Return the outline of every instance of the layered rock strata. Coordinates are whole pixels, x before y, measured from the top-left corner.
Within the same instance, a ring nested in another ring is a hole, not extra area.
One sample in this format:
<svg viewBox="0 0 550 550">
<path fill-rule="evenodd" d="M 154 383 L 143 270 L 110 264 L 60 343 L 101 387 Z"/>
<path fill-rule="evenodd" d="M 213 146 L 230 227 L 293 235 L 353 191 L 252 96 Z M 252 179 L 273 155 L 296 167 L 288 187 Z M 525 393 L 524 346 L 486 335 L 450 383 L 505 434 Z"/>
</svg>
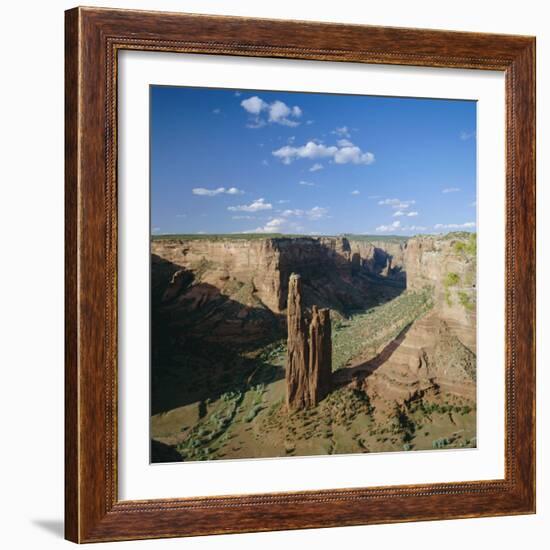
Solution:
<svg viewBox="0 0 550 550">
<path fill-rule="evenodd" d="M 331 389 L 332 365 L 332 340 L 331 329 L 330 310 L 326 308 L 318 310 L 317 306 L 313 306 L 311 322 L 309 328 L 309 363 L 310 385 L 310 401 L 312 405 L 316 405 L 320 401 L 327 396 Z"/>
<path fill-rule="evenodd" d="M 286 383 L 287 391 L 287 407 L 292 410 L 299 410 L 315 406 L 330 392 L 332 371 L 332 352 L 330 310 L 326 309 L 312 308 L 311 320 L 306 319 L 302 298 L 302 281 L 300 275 L 292 274 L 289 279 L 288 292 L 287 323 L 288 328 L 287 349 Z"/>
<path fill-rule="evenodd" d="M 451 234 L 443 237 L 420 236 L 409 239 L 404 256 L 407 278 L 407 290 L 418 290 L 429 285 L 433 290 L 436 309 L 439 315 L 462 343 L 475 353 L 476 349 L 476 262 L 475 235 Z"/>
<path fill-rule="evenodd" d="M 286 385 L 287 389 L 286 400 L 289 409 L 300 409 L 307 408 L 310 403 L 309 378 L 309 349 L 307 333 L 307 326 L 302 305 L 302 285 L 300 275 L 291 275 L 289 282 L 287 317 L 287 325 L 288 329 L 287 346 Z"/>
</svg>

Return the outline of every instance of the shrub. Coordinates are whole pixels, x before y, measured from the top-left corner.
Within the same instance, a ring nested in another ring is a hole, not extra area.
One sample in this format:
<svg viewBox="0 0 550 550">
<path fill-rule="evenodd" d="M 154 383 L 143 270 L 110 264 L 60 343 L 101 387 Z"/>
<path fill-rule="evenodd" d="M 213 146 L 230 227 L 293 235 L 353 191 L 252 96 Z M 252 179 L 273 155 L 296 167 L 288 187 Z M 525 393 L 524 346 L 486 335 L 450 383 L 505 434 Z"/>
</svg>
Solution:
<svg viewBox="0 0 550 550">
<path fill-rule="evenodd" d="M 260 405 L 255 405 L 244 418 L 245 422 L 252 422 L 257 415 L 262 409 L 263 407 Z"/>
<path fill-rule="evenodd" d="M 446 287 L 455 286 L 460 282 L 460 278 L 458 274 L 454 272 L 448 272 L 445 277 L 444 282 L 444 286 Z"/>
<path fill-rule="evenodd" d="M 458 296 L 460 304 L 468 311 L 473 311 L 475 308 L 475 304 L 471 299 L 469 295 L 465 292 L 461 291 L 459 293 L 458 291 Z"/>
<path fill-rule="evenodd" d="M 441 449 L 446 447 L 450 442 L 451 441 L 447 438 L 439 438 L 439 439 L 432 441 L 432 448 L 435 449 Z"/>
<path fill-rule="evenodd" d="M 470 256 L 475 256 L 477 252 L 477 234 L 471 234 L 466 241 L 458 241 L 453 244 L 453 247 L 456 253 L 464 253 Z"/>
</svg>

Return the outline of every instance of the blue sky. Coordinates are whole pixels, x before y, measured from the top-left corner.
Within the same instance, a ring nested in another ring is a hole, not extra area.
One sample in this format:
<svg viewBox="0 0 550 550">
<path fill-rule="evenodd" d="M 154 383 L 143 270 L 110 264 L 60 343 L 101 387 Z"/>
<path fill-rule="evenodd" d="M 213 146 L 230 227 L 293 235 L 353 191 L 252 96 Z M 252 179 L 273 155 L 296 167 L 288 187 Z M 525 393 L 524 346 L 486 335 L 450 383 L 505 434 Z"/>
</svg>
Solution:
<svg viewBox="0 0 550 550">
<path fill-rule="evenodd" d="M 151 86 L 151 226 L 153 234 L 269 232 L 335 235 L 343 233 L 407 235 L 465 230 L 475 231 L 476 211 L 476 102 L 466 101 L 263 91 Z"/>
</svg>

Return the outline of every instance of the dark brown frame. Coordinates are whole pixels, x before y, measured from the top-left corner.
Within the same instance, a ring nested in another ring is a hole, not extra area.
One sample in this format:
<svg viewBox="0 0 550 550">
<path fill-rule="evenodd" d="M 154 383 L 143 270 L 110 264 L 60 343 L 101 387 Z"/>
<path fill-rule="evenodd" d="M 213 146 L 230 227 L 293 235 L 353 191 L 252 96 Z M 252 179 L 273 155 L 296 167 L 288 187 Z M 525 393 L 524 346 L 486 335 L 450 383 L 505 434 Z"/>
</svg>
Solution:
<svg viewBox="0 0 550 550">
<path fill-rule="evenodd" d="M 76 8 L 66 12 L 66 113 L 66 388 L 65 399 L 66 461 L 65 538 L 77 542 L 87 542 L 336 526 L 535 513 L 535 41 L 533 37 L 225 17 L 88 8 Z M 506 93 L 506 408 L 505 479 L 470 482 L 330 490 L 244 496 L 202 497 L 169 500 L 119 501 L 117 495 L 117 126 L 117 52 L 122 49 L 232 55 L 497 70 L 505 73 Z"/>
</svg>

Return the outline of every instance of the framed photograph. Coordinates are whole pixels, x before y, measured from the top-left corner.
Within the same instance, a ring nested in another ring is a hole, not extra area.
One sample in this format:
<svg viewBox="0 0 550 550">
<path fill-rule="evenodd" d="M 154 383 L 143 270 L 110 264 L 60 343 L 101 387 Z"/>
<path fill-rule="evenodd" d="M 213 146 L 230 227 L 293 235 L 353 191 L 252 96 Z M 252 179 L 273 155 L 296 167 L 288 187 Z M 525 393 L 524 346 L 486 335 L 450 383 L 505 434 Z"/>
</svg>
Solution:
<svg viewBox="0 0 550 550">
<path fill-rule="evenodd" d="M 535 41 L 532 37 L 87 8 L 66 11 L 66 538 L 75 543 L 535 513 Z"/>
</svg>

